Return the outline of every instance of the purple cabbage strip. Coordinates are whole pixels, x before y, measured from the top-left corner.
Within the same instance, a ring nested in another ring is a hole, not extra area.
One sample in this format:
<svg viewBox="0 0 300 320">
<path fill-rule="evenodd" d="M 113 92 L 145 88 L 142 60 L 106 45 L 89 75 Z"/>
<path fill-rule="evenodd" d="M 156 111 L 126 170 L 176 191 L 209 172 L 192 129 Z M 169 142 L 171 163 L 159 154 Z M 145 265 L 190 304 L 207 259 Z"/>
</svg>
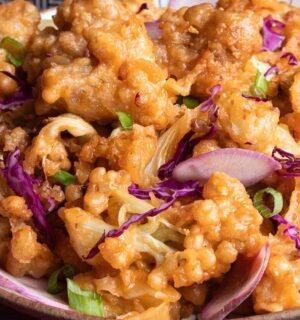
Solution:
<svg viewBox="0 0 300 320">
<path fill-rule="evenodd" d="M 156 184 L 156 187 L 148 189 L 140 189 L 137 184 L 133 184 L 128 187 L 128 192 L 132 195 L 138 198 L 143 200 L 147 200 L 151 199 L 150 195 L 151 191 L 157 198 L 166 200 L 170 197 L 172 192 L 177 194 L 177 197 L 192 196 L 200 196 L 202 192 L 202 188 L 199 185 L 198 181 L 179 182 L 174 179 L 170 179 Z"/>
<path fill-rule="evenodd" d="M 209 90 L 211 93 L 211 95 L 208 100 L 204 102 L 204 103 L 200 105 L 200 109 L 202 112 L 206 112 L 209 110 L 214 110 L 211 112 L 215 113 L 217 108 L 217 107 L 213 100 L 215 96 L 219 91 L 220 93 L 221 88 L 222 88 L 220 84 L 218 84 L 209 89 Z"/>
<path fill-rule="evenodd" d="M 294 54 L 290 52 L 285 52 L 287 53 L 282 54 L 280 58 L 287 58 L 289 59 L 288 62 L 289 65 L 294 66 L 298 65 L 298 61 Z"/>
<path fill-rule="evenodd" d="M 279 71 L 277 66 L 275 65 L 272 66 L 265 72 L 264 77 L 266 77 L 273 73 L 278 74 Z"/>
<path fill-rule="evenodd" d="M 195 145 L 200 142 L 200 141 L 205 139 L 209 139 L 216 133 L 216 129 L 214 125 L 212 125 L 208 133 L 205 134 L 199 137 L 190 140 L 194 134 L 194 132 L 192 131 L 187 132 L 183 137 L 178 144 L 176 151 L 173 157 L 167 162 L 159 168 L 158 173 L 158 177 L 162 180 L 171 176 L 173 171 L 177 164 L 183 161 L 192 151 Z"/>
<path fill-rule="evenodd" d="M 275 146 L 272 152 L 272 157 L 281 164 L 282 168 L 286 172 L 277 172 L 277 174 L 283 177 L 299 177 L 300 175 L 300 158 L 296 158 L 292 153 L 287 152 L 280 148 L 276 147 Z M 281 157 L 282 158 L 277 157 L 276 154 L 277 152 Z"/>
<path fill-rule="evenodd" d="M 137 223 L 145 219 L 146 218 L 153 217 L 166 210 L 175 202 L 177 198 L 176 193 L 173 194 L 173 195 L 169 197 L 168 201 L 163 203 L 159 208 L 154 208 L 143 214 L 135 214 L 130 217 L 124 224 L 117 229 L 114 229 L 108 232 L 107 234 L 103 233 L 101 237 L 98 241 L 93 247 L 90 251 L 87 256 L 83 257 L 85 259 L 90 259 L 94 257 L 95 255 L 99 253 L 99 245 L 103 243 L 107 237 L 118 237 L 122 235 L 132 224 Z"/>
<path fill-rule="evenodd" d="M 5 167 L 2 172 L 10 188 L 19 196 L 23 197 L 28 207 L 33 213 L 33 219 L 36 227 L 49 246 L 52 247 L 54 243 L 54 240 L 51 228 L 46 219 L 46 213 L 43 207 L 39 197 L 35 192 L 33 188 L 33 184 L 35 184 L 36 180 L 31 178 L 31 176 L 25 172 L 22 166 L 19 162 L 20 156 L 20 151 L 17 147 L 17 149 L 9 154 L 5 160 Z"/>
<path fill-rule="evenodd" d="M 286 26 L 281 22 L 277 20 L 273 19 L 271 15 L 270 15 L 265 18 L 264 19 L 264 23 L 262 31 L 263 41 L 263 49 L 268 51 L 272 51 L 273 52 L 282 47 L 282 44 L 285 39 L 285 36 L 274 31 L 273 28 L 275 27 L 278 29 L 282 29 Z"/>
<path fill-rule="evenodd" d="M 33 92 L 32 87 L 28 82 L 24 81 L 10 73 L 6 71 L 0 71 L 2 73 L 9 77 L 17 82 L 20 88 L 20 90 L 15 92 L 10 97 L 0 100 L 0 110 L 6 110 L 19 105 L 29 100 L 33 99 Z"/>
<path fill-rule="evenodd" d="M 142 3 L 137 13 L 138 14 L 144 10 L 149 10 L 149 8 L 147 4 L 148 3 Z"/>
<path fill-rule="evenodd" d="M 124 233 L 132 224 L 137 223 L 142 221 L 146 218 L 153 217 L 166 210 L 179 198 L 189 196 L 195 196 L 200 197 L 202 193 L 202 189 L 199 185 L 198 181 L 179 182 L 173 179 L 170 179 L 156 184 L 156 187 L 147 190 L 139 188 L 136 184 L 132 184 L 128 189 L 129 193 L 135 196 L 140 199 L 150 199 L 149 193 L 152 192 L 159 195 L 162 200 L 163 198 L 166 202 L 162 203 L 159 208 L 154 208 L 143 214 L 135 214 L 130 217 L 124 224 L 117 229 L 111 230 L 107 234 L 103 233 L 101 237 L 97 242 L 92 248 L 86 257 L 82 257 L 85 259 L 90 259 L 99 253 L 99 245 L 103 243 L 107 237 L 118 237 Z"/>
<path fill-rule="evenodd" d="M 278 222 L 278 223 L 286 225 L 288 227 L 284 230 L 284 234 L 294 241 L 296 246 L 297 250 L 300 250 L 300 238 L 298 237 L 300 233 L 300 229 L 295 226 L 291 223 L 286 220 L 285 218 L 280 215 L 275 215 L 270 218 L 272 219 Z"/>
<path fill-rule="evenodd" d="M 253 100 L 257 102 L 266 102 L 270 99 L 266 98 L 262 98 L 254 96 L 248 94 L 243 92 L 242 95 L 244 98 Z"/>
</svg>

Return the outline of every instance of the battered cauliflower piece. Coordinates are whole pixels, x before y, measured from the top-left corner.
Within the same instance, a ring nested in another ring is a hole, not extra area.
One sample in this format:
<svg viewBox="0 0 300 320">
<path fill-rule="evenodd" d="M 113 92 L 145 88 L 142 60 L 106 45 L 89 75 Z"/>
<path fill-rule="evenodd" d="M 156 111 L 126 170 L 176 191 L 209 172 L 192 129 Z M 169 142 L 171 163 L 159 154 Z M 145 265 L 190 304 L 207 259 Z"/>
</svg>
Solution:
<svg viewBox="0 0 300 320">
<path fill-rule="evenodd" d="M 258 247 L 262 245 L 264 240 L 260 232 L 260 227 L 263 219 L 253 205 L 243 185 L 237 180 L 228 176 L 223 173 L 214 173 L 204 187 L 203 194 L 204 200 L 195 201 L 191 206 L 193 218 L 195 222 L 190 228 L 190 232 L 186 237 L 184 241 L 184 250 L 173 253 L 168 253 L 163 263 L 151 272 L 148 279 L 149 285 L 156 289 L 164 287 L 171 280 L 176 288 L 181 287 L 189 286 L 195 283 L 200 284 L 210 279 L 219 277 L 230 269 L 231 264 L 236 260 L 238 253 L 242 253 L 250 256 L 255 254 Z"/>
<path fill-rule="evenodd" d="M 37 166 L 40 161 L 44 161 L 44 168 L 47 176 L 51 176 L 61 169 L 66 170 L 70 169 L 71 164 L 68 158 L 67 152 L 62 141 L 61 140 L 60 135 L 63 131 L 67 131 L 75 137 L 90 137 L 96 133 L 95 129 L 88 123 L 79 117 L 71 114 L 65 114 L 54 118 L 51 118 L 48 124 L 41 129 L 37 137 L 34 138 L 31 146 L 26 151 L 24 163 L 24 168 L 28 173 L 33 174 L 35 166 Z"/>
<path fill-rule="evenodd" d="M 144 172 L 146 167 L 152 158 L 157 148 L 157 137 L 153 127 L 143 127 L 138 125 L 134 125 L 132 130 L 128 131 L 123 131 L 119 129 L 114 131 L 109 139 L 108 146 L 108 151 L 107 158 L 112 169 L 117 170 L 121 169 L 127 171 L 130 175 L 133 182 L 144 186 L 147 182 L 147 177 Z"/>
<path fill-rule="evenodd" d="M 99 246 L 101 254 L 97 254 L 94 258 L 86 260 L 88 264 L 92 265 L 96 268 L 101 268 L 101 264 L 104 258 L 114 269 L 125 270 L 134 262 L 141 257 L 141 253 L 146 253 L 150 256 L 149 261 L 159 264 L 162 262 L 166 253 L 175 251 L 173 249 L 157 239 L 150 234 L 141 227 L 133 226 L 117 238 L 107 238 L 105 242 Z M 82 257 L 86 256 L 99 239 L 104 232 L 108 232 L 116 227 L 106 223 L 99 217 L 97 217 L 79 208 L 63 209 L 60 216 L 65 223 L 70 239 L 71 244 L 78 256 Z"/>
<path fill-rule="evenodd" d="M 31 211 L 27 206 L 23 197 L 21 197 L 13 195 L 3 199 L 0 203 L 0 214 L 4 217 L 8 217 L 6 218 L 20 220 L 25 222 L 30 220 L 32 216 L 32 212 Z"/>
<path fill-rule="evenodd" d="M 31 43 L 28 48 L 23 66 L 23 69 L 28 73 L 28 80 L 33 84 L 45 69 L 50 68 L 53 64 L 60 65 L 66 65 L 76 58 L 87 56 L 87 43 L 83 37 L 83 36 L 75 34 L 69 31 L 60 32 L 54 28 L 48 27 L 45 29 L 38 32 Z"/>
<path fill-rule="evenodd" d="M 7 256 L 9 249 L 11 237 L 11 233 L 9 221 L 8 219 L 1 216 L 0 217 L 0 265 L 2 268 L 5 264 L 7 259 Z"/>
<path fill-rule="evenodd" d="M 37 8 L 29 2 L 22 0 L 14 0 L 0 6 L 0 39 L 7 36 L 17 40 L 25 46 L 27 46 L 35 34 L 37 30 L 38 25 L 40 21 L 40 15 Z"/>
<path fill-rule="evenodd" d="M 25 224 L 12 228 L 12 237 L 10 250 L 6 262 L 6 268 L 8 272 L 17 277 L 21 277 L 25 275 L 29 275 L 35 278 L 40 278 L 48 274 L 57 266 L 57 262 L 51 250 L 44 244 L 40 244 L 37 240 L 37 235 L 31 227 Z"/>
<path fill-rule="evenodd" d="M 244 98 L 241 91 L 236 89 L 230 89 L 222 91 L 218 101 L 219 111 L 219 120 L 223 130 L 228 133 L 233 141 L 241 145 L 245 145 L 246 142 L 250 142 L 258 152 L 265 146 L 273 140 L 279 119 L 279 115 L 280 113 L 278 109 L 273 107 L 271 102 L 257 102 L 253 100 Z"/>
<path fill-rule="evenodd" d="M 300 295 L 299 291 L 300 281 L 299 277 L 300 267 L 299 255 L 294 243 L 290 238 L 283 234 L 285 227 L 284 225 L 280 225 L 275 236 L 270 236 L 269 243 L 271 243 L 271 256 L 265 273 L 261 281 L 255 290 L 253 295 L 254 303 L 254 308 L 257 313 L 276 312 L 300 306 Z M 291 196 L 289 209 L 284 216 L 286 220 L 298 227 L 300 227 L 300 182 L 299 178 L 296 178 L 296 186 Z"/>
<path fill-rule="evenodd" d="M 82 34 L 87 41 L 90 54 L 94 56 L 100 63 L 95 64 L 95 59 L 85 58 L 78 58 L 67 64 L 53 66 L 44 71 L 42 78 L 42 98 L 49 106 L 61 101 L 65 102 L 60 108 L 81 116 L 90 121 L 97 120 L 104 124 L 116 119 L 116 111 L 123 111 L 131 114 L 135 121 L 143 126 L 154 125 L 157 130 L 163 129 L 172 122 L 175 114 L 171 99 L 174 95 L 170 97 L 166 87 L 167 74 L 155 61 L 153 44 L 147 33 L 143 20 L 126 10 L 119 1 L 98 1 L 92 0 L 86 1 L 77 0 L 70 2 L 71 6 L 66 12 L 62 3 L 55 20 L 61 29 L 66 23 L 75 34 Z"/>
<path fill-rule="evenodd" d="M 174 13 L 168 10 L 162 17 L 163 43 L 165 44 L 167 53 L 167 63 L 169 74 L 181 80 L 186 77 L 191 77 L 192 93 L 198 95 L 206 97 L 208 94 L 207 89 L 217 84 L 224 84 L 231 81 L 242 66 L 244 62 L 250 58 L 253 54 L 261 50 L 262 42 L 262 38 L 260 32 L 262 25 L 262 18 L 257 15 L 253 12 L 247 10 L 239 11 L 223 11 L 214 9 L 212 5 L 205 3 L 189 8 L 183 8 Z M 195 79 L 190 76 L 194 73 Z"/>
</svg>

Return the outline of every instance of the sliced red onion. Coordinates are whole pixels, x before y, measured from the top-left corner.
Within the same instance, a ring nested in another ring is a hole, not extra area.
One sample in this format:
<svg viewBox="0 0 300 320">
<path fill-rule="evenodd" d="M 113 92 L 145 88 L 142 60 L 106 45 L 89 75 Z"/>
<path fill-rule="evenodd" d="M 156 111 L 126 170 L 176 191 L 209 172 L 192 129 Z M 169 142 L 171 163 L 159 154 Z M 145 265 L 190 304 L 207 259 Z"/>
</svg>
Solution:
<svg viewBox="0 0 300 320">
<path fill-rule="evenodd" d="M 294 66 L 298 65 L 298 61 L 294 54 L 290 52 L 287 52 L 283 54 L 283 56 L 282 54 L 280 58 L 287 58 L 289 59 L 288 62 L 289 65 Z"/>
<path fill-rule="evenodd" d="M 2 71 L 0 72 L 4 74 L 17 82 L 20 88 L 19 91 L 17 91 L 10 96 L 10 97 L 0 100 L 0 110 L 7 110 L 12 108 L 16 106 L 18 106 L 27 101 L 33 99 L 33 95 L 32 86 L 28 83 L 27 82 L 22 80 L 14 75 L 6 71 Z"/>
<path fill-rule="evenodd" d="M 250 95 L 246 93 L 242 93 L 242 95 L 244 98 L 253 100 L 257 102 L 266 102 L 270 99 L 266 98 L 262 98 Z"/>
<path fill-rule="evenodd" d="M 272 152 L 272 156 L 277 162 L 281 164 L 283 171 L 281 171 L 277 172 L 277 174 L 283 177 L 299 177 L 300 175 L 300 158 L 296 158 L 292 153 L 287 152 L 280 148 L 276 147 L 275 147 Z M 276 154 L 280 154 L 280 158 L 276 155 Z"/>
<path fill-rule="evenodd" d="M 33 213 L 33 219 L 36 227 L 49 246 L 53 246 L 54 242 L 53 234 L 51 228 L 46 219 L 46 213 L 43 207 L 39 197 L 35 192 L 33 188 L 33 184 L 37 181 L 25 172 L 25 171 L 19 161 L 20 157 L 20 150 L 16 149 L 15 151 L 9 154 L 5 160 L 5 167 L 2 172 L 10 188 L 19 196 L 23 197 L 28 207 Z"/>
<path fill-rule="evenodd" d="M 195 0 L 169 0 L 169 2 L 168 7 L 173 9 L 177 10 L 183 7 L 190 7 L 198 5 L 207 1 Z"/>
<path fill-rule="evenodd" d="M 264 76 L 265 78 L 272 74 L 273 73 L 278 74 L 279 71 L 277 66 L 275 65 L 271 66 L 265 73 Z"/>
<path fill-rule="evenodd" d="M 273 30 L 275 28 L 279 29 L 283 29 L 285 27 L 284 23 L 281 22 L 277 20 L 273 19 L 271 15 L 270 15 L 265 18 L 264 19 L 264 23 L 262 31 L 263 41 L 263 49 L 268 51 L 272 51 L 273 52 L 282 47 L 282 44 L 285 39 L 284 35 L 280 34 Z"/>
<path fill-rule="evenodd" d="M 218 172 L 223 172 L 239 180 L 246 186 L 251 186 L 269 176 L 275 171 L 281 169 L 281 165 L 276 160 L 269 156 L 258 152 L 236 148 L 226 148 L 213 151 L 185 161 L 176 166 L 173 172 L 173 177 L 177 180 L 182 182 L 192 180 L 199 180 L 200 185 L 204 185 L 213 173 Z"/>
<path fill-rule="evenodd" d="M 160 29 L 160 25 L 159 22 L 155 21 L 153 22 L 145 22 L 145 26 L 147 30 L 147 32 L 149 36 L 152 40 L 158 40 L 162 38 L 163 32 L 162 34 L 162 29 Z"/>
<path fill-rule="evenodd" d="M 202 140 L 209 139 L 214 136 L 215 132 L 216 134 L 216 129 L 214 125 L 212 125 L 208 133 L 205 134 L 199 137 L 195 138 L 191 140 L 192 136 L 194 135 L 194 131 L 189 131 L 189 132 L 185 134 L 178 144 L 176 151 L 173 157 L 167 162 L 159 168 L 158 173 L 158 177 L 162 180 L 166 178 L 171 176 L 174 169 L 177 164 L 184 160 L 187 156 L 191 154 L 194 147 Z M 194 179 L 189 179 L 192 180 Z"/>
<path fill-rule="evenodd" d="M 201 320 L 222 320 L 237 307 L 250 296 L 257 286 L 264 274 L 268 264 L 270 256 L 270 249 L 269 244 L 265 244 L 260 250 L 257 255 L 251 258 L 248 258 L 244 256 L 239 256 L 236 262 L 229 273 L 225 275 L 224 279 L 217 290 L 216 293 L 204 308 L 201 313 Z"/>
<path fill-rule="evenodd" d="M 149 10 L 149 8 L 147 4 L 148 3 L 142 3 L 137 13 L 138 14 L 144 10 Z"/>
</svg>

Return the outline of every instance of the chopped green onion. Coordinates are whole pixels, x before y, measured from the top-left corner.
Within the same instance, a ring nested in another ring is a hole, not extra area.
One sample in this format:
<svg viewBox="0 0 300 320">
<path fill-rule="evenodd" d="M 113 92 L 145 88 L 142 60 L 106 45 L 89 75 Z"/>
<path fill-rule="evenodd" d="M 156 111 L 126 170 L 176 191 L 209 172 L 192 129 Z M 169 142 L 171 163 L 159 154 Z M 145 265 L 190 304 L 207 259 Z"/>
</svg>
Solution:
<svg viewBox="0 0 300 320">
<path fill-rule="evenodd" d="M 253 202 L 254 206 L 264 218 L 269 218 L 280 213 L 282 211 L 283 207 L 283 198 L 281 193 L 272 188 L 265 188 L 255 193 L 254 197 L 253 198 Z M 271 195 L 273 199 L 273 208 L 272 212 L 265 204 L 264 201 L 264 195 L 266 194 Z"/>
<path fill-rule="evenodd" d="M 73 175 L 63 170 L 59 170 L 56 174 L 51 177 L 57 182 L 65 186 L 67 186 L 71 184 L 74 184 L 76 180 L 76 177 Z"/>
<path fill-rule="evenodd" d="M 134 122 L 132 116 L 124 112 L 116 112 L 118 118 L 121 125 L 122 129 L 127 130 L 131 130 L 133 128 L 133 124 Z"/>
<path fill-rule="evenodd" d="M 87 315 L 91 315 L 101 317 L 105 316 L 103 300 L 101 296 L 95 292 L 87 291 L 81 289 L 79 285 L 76 284 L 73 280 L 67 279 L 67 289 L 69 304 L 70 307 L 82 313 Z"/>
<path fill-rule="evenodd" d="M 192 109 L 193 109 L 199 106 L 200 102 L 198 98 L 191 96 L 179 96 L 176 102 L 176 103 L 181 105 L 184 104 L 187 108 Z"/>
<path fill-rule="evenodd" d="M 57 294 L 63 291 L 64 289 L 59 283 L 59 278 L 62 277 L 65 279 L 69 278 L 73 278 L 75 274 L 75 268 L 71 265 L 67 264 L 56 271 L 52 273 L 48 281 L 47 291 L 51 294 Z"/>
<path fill-rule="evenodd" d="M 0 43 L 0 47 L 4 49 L 6 52 L 8 60 L 17 67 L 19 67 L 23 64 L 24 60 L 25 52 L 25 48 L 23 44 L 12 38 L 8 37 L 4 37 Z"/>
<path fill-rule="evenodd" d="M 260 98 L 265 98 L 267 97 L 268 89 L 268 82 L 264 75 L 260 72 L 258 71 L 256 75 L 255 81 L 254 85 L 250 88 L 250 93 L 254 96 Z"/>
</svg>

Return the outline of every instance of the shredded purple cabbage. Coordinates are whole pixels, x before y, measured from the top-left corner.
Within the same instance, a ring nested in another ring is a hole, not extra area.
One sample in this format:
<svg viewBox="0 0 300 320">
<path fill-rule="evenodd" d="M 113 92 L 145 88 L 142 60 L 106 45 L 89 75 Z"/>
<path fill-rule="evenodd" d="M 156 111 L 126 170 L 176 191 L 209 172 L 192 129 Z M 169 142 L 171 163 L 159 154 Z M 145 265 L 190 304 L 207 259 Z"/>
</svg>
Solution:
<svg viewBox="0 0 300 320">
<path fill-rule="evenodd" d="M 142 3 L 137 13 L 138 14 L 144 10 L 149 10 L 149 8 L 147 4 L 148 3 Z"/>
<path fill-rule="evenodd" d="M 253 100 L 257 102 L 267 102 L 268 100 L 268 98 L 262 98 L 254 96 L 248 94 L 243 92 L 242 95 L 244 98 Z"/>
<path fill-rule="evenodd" d="M 171 176 L 173 171 L 177 164 L 181 162 L 191 153 L 193 149 L 200 141 L 205 139 L 209 139 L 216 133 L 216 129 L 214 125 L 212 125 L 208 133 L 205 134 L 199 137 L 195 138 L 191 140 L 191 139 L 195 132 L 191 131 L 187 132 L 183 137 L 178 144 L 176 151 L 173 157 L 167 162 L 159 168 L 158 173 L 158 177 L 162 180 Z"/>
<path fill-rule="evenodd" d="M 128 192 L 132 195 L 138 198 L 143 200 L 147 200 L 151 199 L 150 195 L 151 191 L 157 198 L 167 200 L 171 195 L 171 193 L 176 193 L 177 197 L 192 196 L 200 196 L 202 192 L 202 188 L 199 185 L 198 181 L 179 182 L 174 179 L 170 179 L 156 184 L 155 188 L 145 189 L 140 189 L 137 184 L 133 184 L 128 188 Z"/>
<path fill-rule="evenodd" d="M 285 39 L 285 36 L 274 31 L 274 28 L 281 29 L 285 27 L 284 23 L 281 22 L 277 20 L 273 19 L 271 15 L 270 15 L 265 18 L 264 19 L 264 23 L 262 31 L 263 41 L 263 49 L 268 51 L 272 51 L 273 52 L 282 47 L 282 44 Z"/>
<path fill-rule="evenodd" d="M 264 77 L 266 77 L 273 73 L 278 74 L 279 71 L 277 66 L 275 65 L 272 66 L 265 72 Z"/>
<path fill-rule="evenodd" d="M 286 225 L 288 227 L 284 230 L 284 234 L 294 241 L 296 246 L 297 250 L 300 250 L 300 240 L 299 236 L 300 234 L 300 229 L 295 226 L 291 223 L 286 220 L 285 218 L 280 215 L 275 215 L 270 218 L 272 219 L 278 222 L 278 223 Z"/>
<path fill-rule="evenodd" d="M 299 177 L 300 175 L 300 158 L 296 158 L 293 154 L 283 150 L 283 149 L 276 147 L 275 147 L 272 152 L 272 157 L 281 164 L 283 171 L 278 171 L 277 174 L 283 177 Z M 278 153 L 281 157 L 276 156 Z"/>
<path fill-rule="evenodd" d="M 150 199 L 149 193 L 152 192 L 160 198 L 165 200 L 166 202 L 162 203 L 159 208 L 154 208 L 143 214 L 135 214 L 130 217 L 124 224 L 117 229 L 111 230 L 107 234 L 103 233 L 101 237 L 93 247 L 88 254 L 84 259 L 90 259 L 99 253 L 99 245 L 103 243 L 107 237 L 118 237 L 122 235 L 132 224 L 140 222 L 147 218 L 156 216 L 160 213 L 168 209 L 179 198 L 189 196 L 195 196 L 199 197 L 202 193 L 202 189 L 199 185 L 198 181 L 190 181 L 183 183 L 177 181 L 173 179 L 170 179 L 159 183 L 153 188 L 145 190 L 146 189 L 139 189 L 138 185 L 132 184 L 128 189 L 129 193 L 140 199 Z"/>
<path fill-rule="evenodd" d="M 282 54 L 280 58 L 287 58 L 289 59 L 288 62 L 289 65 L 294 66 L 298 65 L 298 61 L 294 54 L 290 52 L 287 52 L 283 54 L 283 56 Z"/>
<path fill-rule="evenodd" d="M 20 151 L 17 147 L 17 149 L 9 154 L 5 160 L 5 167 L 3 170 L 3 174 L 10 188 L 19 196 L 23 197 L 28 207 L 33 213 L 33 219 L 36 227 L 49 246 L 53 246 L 54 240 L 51 228 L 46 219 L 46 213 L 43 207 L 39 197 L 34 190 L 33 184 L 37 184 L 37 180 L 32 178 L 30 175 L 25 172 L 22 166 L 19 161 L 20 157 Z"/>
<path fill-rule="evenodd" d="M 207 100 L 203 103 L 200 105 L 200 109 L 202 112 L 206 112 L 209 111 L 209 118 L 212 123 L 216 121 L 217 120 L 218 112 L 218 108 L 216 104 L 215 104 L 213 100 L 215 96 L 221 89 L 222 88 L 220 84 L 218 84 L 209 89 L 209 90 L 211 93 L 211 95 L 208 100 Z"/>
<path fill-rule="evenodd" d="M 19 105 L 29 100 L 33 99 L 33 94 L 32 87 L 28 82 L 24 81 L 10 73 L 6 71 L 2 71 L 0 72 L 4 74 L 17 82 L 20 88 L 19 91 L 14 92 L 10 97 L 0 100 L 0 110 L 7 110 L 11 108 Z"/>
</svg>

